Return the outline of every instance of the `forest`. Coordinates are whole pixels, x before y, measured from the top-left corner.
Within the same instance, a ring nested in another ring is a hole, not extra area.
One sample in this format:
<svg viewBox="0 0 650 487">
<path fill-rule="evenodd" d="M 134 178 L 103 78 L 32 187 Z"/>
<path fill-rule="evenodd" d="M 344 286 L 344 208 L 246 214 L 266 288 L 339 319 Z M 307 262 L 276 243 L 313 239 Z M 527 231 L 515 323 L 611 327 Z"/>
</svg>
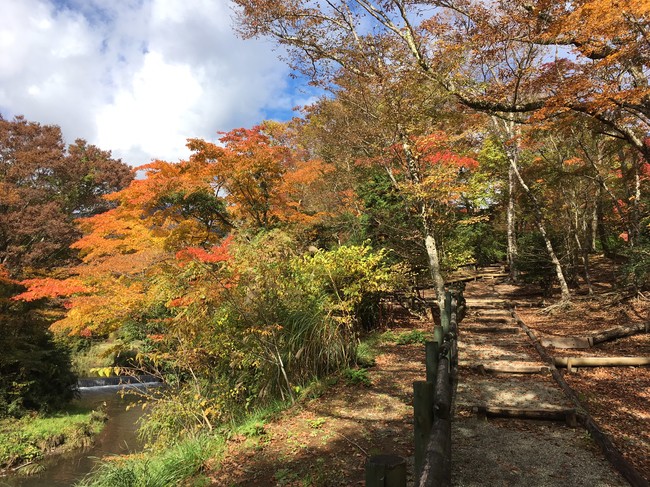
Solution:
<svg viewBox="0 0 650 487">
<path fill-rule="evenodd" d="M 650 282 L 650 4 L 644 0 L 507 1 L 492 3 L 471 0 L 409 1 L 333 0 L 317 5 L 307 0 L 235 0 L 236 28 L 244 38 L 269 38 L 287 51 L 287 62 L 325 94 L 289 121 L 261 121 L 257 126 L 220 132 L 218 144 L 197 138 L 186 141 L 192 155 L 182 162 L 155 161 L 135 169 L 82 139 L 67 146 L 58 127 L 19 117 L 0 119 L 0 384 L 0 419 L 52 413 L 73 399 L 78 375 L 152 373 L 166 382 L 164 392 L 148 404 L 140 432 L 152 448 L 166 449 L 186 439 L 213 433 L 266 405 L 296 402 L 311 383 L 360 365 L 359 340 L 383 325 L 382 299 L 423 286 L 435 290 L 439 309 L 444 307 L 445 280 L 458 267 L 504 262 L 511 281 L 538 285 L 553 309 L 570 309 L 577 283 L 592 286 L 591 258 L 600 253 L 616 264 L 618 293 L 647 301 Z"/>
</svg>

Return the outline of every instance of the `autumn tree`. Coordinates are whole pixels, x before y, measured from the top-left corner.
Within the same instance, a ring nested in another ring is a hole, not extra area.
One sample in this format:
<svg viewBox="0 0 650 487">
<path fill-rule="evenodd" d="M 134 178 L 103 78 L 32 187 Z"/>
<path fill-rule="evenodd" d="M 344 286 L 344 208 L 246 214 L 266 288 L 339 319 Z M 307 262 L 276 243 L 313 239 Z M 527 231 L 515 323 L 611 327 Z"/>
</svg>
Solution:
<svg viewBox="0 0 650 487">
<path fill-rule="evenodd" d="M 282 136 L 286 129 L 267 121 L 266 124 L 248 129 L 237 129 L 221 134 L 221 146 L 198 139 L 189 140 L 188 147 L 193 150 L 192 160 L 207 165 L 212 173 L 214 186 L 218 192 L 223 191 L 224 198 L 228 205 L 228 210 L 237 226 L 243 226 L 255 229 L 271 229 L 283 223 L 306 223 L 319 217 L 317 209 L 303 204 L 309 193 L 309 186 L 329 171 L 328 167 L 304 154 L 300 154 L 283 143 L 288 141 Z"/>
<path fill-rule="evenodd" d="M 110 152 L 100 150 L 80 139 L 66 149 L 59 127 L 29 122 L 20 116 L 11 121 L 0 118 L 0 217 L 0 261 L 16 276 L 24 276 L 44 268 L 51 268 L 68 262 L 73 256 L 68 248 L 80 235 L 74 224 L 74 219 L 105 211 L 111 205 L 101 196 L 122 189 L 133 177 L 130 168 L 118 160 L 112 159 Z"/>
<path fill-rule="evenodd" d="M 519 186 L 529 198 L 542 236 L 546 233 L 540 201 L 516 172 L 520 140 L 518 129 L 521 123 L 576 113 L 599 122 L 606 134 L 625 141 L 643 157 L 647 157 L 642 135 L 647 131 L 647 50 L 648 6 L 643 1 L 627 2 L 622 10 L 609 2 L 580 1 L 557 4 L 546 2 L 502 2 L 496 5 L 464 0 L 438 1 L 421 4 L 399 1 L 377 5 L 362 0 L 329 2 L 325 5 L 315 6 L 308 2 L 259 2 L 255 0 L 239 0 L 241 32 L 247 36 L 270 36 L 289 48 L 293 65 L 330 82 L 334 65 L 361 76 L 373 76 L 388 46 L 399 46 L 390 66 L 397 72 L 411 68 L 417 69 L 433 83 L 445 89 L 464 105 L 491 115 L 511 160 L 510 194 Z M 549 238 L 544 237 L 549 257 L 554 264 L 564 300 L 568 299 L 569 292 L 558 257 Z M 510 204 L 509 254 L 512 262 L 517 254 L 514 233 L 514 209 Z M 642 174 L 642 166 L 635 162 L 635 174 Z"/>
<path fill-rule="evenodd" d="M 376 326 L 378 304 L 382 295 L 400 283 L 401 269 L 387 264 L 387 251 L 375 253 L 367 244 L 307 252 L 304 245 L 291 232 L 306 229 L 320 214 L 302 201 L 317 176 L 327 173 L 322 164 L 294 147 L 292 135 L 283 127 L 272 124 L 250 130 L 238 129 L 223 136 L 224 148 L 195 139 L 189 143 L 195 151 L 192 159 L 175 164 L 156 161 L 141 168 L 146 177 L 132 181 L 128 187 L 105 198 L 118 205 L 109 211 L 79 220 L 85 235 L 72 246 L 79 251 L 84 263 L 73 269 L 73 276 L 64 280 L 38 279 L 23 281 L 29 288 L 18 297 L 27 304 L 47 297 L 62 300 L 69 313 L 51 327 L 60 334 L 99 338 L 126 330 L 141 343 L 136 364 L 164 373 L 171 392 L 157 399 L 145 432 L 164 441 L 235 417 L 247 406 L 278 398 L 290 400 L 307 380 L 352 364 L 360 331 Z"/>
<path fill-rule="evenodd" d="M 101 197 L 123 187 L 133 178 L 129 167 L 111 157 L 110 153 L 79 140 L 66 148 L 59 127 L 25 121 L 21 116 L 9 121 L 0 117 L 0 339 L 3 352 L 0 362 L 0 415 L 21 415 L 28 411 L 56 409 L 72 398 L 76 379 L 70 370 L 69 352 L 54 340 L 48 328 L 57 310 L 42 303 L 18 301 L 15 296 L 27 291 L 20 279 L 53 273 L 55 268 L 77 263 L 76 253 L 68 247 L 81 235 L 75 224 L 77 218 L 101 213 L 114 205 Z M 45 287 L 53 283 L 59 288 L 59 280 L 46 278 Z M 71 292 L 79 291 L 79 286 L 72 286 Z"/>
<path fill-rule="evenodd" d="M 365 93 L 356 98 L 357 110 L 370 119 L 377 116 L 373 122 L 379 127 L 387 127 L 384 148 L 400 149 L 401 154 L 395 158 L 403 168 L 406 179 L 416 187 L 421 186 L 431 173 L 424 174 L 420 155 L 414 145 L 415 138 L 430 134 L 431 118 L 426 112 L 417 113 L 416 105 L 408 105 L 422 95 L 425 99 L 435 93 L 427 81 L 431 71 L 424 44 L 427 31 L 411 22 L 425 7 L 407 2 L 397 1 L 379 7 L 367 1 L 338 1 L 315 7 L 309 2 L 277 2 L 261 4 L 255 0 L 240 0 L 240 29 L 243 36 L 270 36 L 289 48 L 293 66 L 310 75 L 314 81 L 325 86 L 346 80 L 360 87 L 364 86 Z M 426 249 L 429 268 L 439 299 L 439 305 L 443 307 L 444 279 L 441 272 L 439 248 L 430 207 L 421 191 L 412 191 L 411 195 L 420 195 L 414 199 Z M 373 109 L 368 111 L 367 102 L 374 103 Z"/>
<path fill-rule="evenodd" d="M 223 135 L 224 148 L 195 138 L 188 143 L 195 153 L 189 160 L 174 164 L 158 160 L 139 168 L 147 176 L 133 181 L 128 187 L 106 196 L 106 201 L 116 206 L 112 210 L 77 220 L 84 235 L 71 246 L 79 252 L 83 263 L 72 269 L 72 275 L 64 280 L 38 278 L 25 282 L 30 290 L 21 295 L 22 300 L 35 300 L 47 297 L 69 297 L 67 316 L 53 325 L 53 329 L 61 332 L 103 335 L 118 328 L 148 297 L 155 275 L 185 249 L 195 249 L 199 252 L 208 251 L 233 232 L 251 229 L 255 231 L 267 230 L 282 223 L 288 225 L 315 221 L 319 214 L 301 206 L 302 194 L 308 194 L 310 184 L 327 170 L 319 162 L 293 156 L 291 150 L 279 143 L 275 145 L 259 126 L 251 130 L 237 129 Z"/>
</svg>

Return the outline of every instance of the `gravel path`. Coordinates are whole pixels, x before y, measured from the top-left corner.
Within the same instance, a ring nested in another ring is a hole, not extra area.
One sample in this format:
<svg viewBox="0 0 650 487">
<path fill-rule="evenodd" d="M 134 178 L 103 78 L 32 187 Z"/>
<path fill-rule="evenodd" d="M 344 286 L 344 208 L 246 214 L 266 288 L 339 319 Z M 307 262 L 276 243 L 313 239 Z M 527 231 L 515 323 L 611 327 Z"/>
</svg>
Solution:
<svg viewBox="0 0 650 487">
<path fill-rule="evenodd" d="M 505 301 L 499 298 L 497 281 L 483 281 L 469 283 L 465 291 L 468 307 L 467 315 L 459 327 L 459 370 L 452 435 L 452 484 L 458 486 L 551 486 L 560 485 L 583 486 L 624 486 L 628 484 L 608 463 L 582 427 L 572 428 L 560 422 L 507 419 L 478 419 L 472 409 L 478 406 L 493 406 L 532 409 L 558 409 L 571 408 L 571 404 L 549 374 L 483 374 L 477 370 L 479 365 L 486 363 L 496 364 L 515 363 L 543 367 L 538 355 L 525 333 L 513 329 L 517 325 L 508 312 Z"/>
</svg>

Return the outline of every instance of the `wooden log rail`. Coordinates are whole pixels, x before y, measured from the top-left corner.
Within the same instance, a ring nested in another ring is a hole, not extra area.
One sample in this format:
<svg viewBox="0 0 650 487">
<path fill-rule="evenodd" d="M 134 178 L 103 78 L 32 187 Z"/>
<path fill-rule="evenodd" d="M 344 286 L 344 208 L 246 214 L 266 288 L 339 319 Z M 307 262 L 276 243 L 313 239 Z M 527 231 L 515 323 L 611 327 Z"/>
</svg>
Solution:
<svg viewBox="0 0 650 487">
<path fill-rule="evenodd" d="M 441 326 L 434 329 L 434 341 L 425 344 L 427 371 L 427 382 L 414 382 L 414 391 L 423 388 L 430 388 L 433 394 L 414 394 L 414 424 L 416 444 L 415 453 L 415 485 L 420 487 L 441 486 L 451 486 L 451 419 L 452 401 L 458 362 L 458 347 L 457 342 L 458 322 L 465 314 L 465 301 L 460 290 L 447 291 L 445 298 L 445 311 L 441 317 Z"/>
</svg>

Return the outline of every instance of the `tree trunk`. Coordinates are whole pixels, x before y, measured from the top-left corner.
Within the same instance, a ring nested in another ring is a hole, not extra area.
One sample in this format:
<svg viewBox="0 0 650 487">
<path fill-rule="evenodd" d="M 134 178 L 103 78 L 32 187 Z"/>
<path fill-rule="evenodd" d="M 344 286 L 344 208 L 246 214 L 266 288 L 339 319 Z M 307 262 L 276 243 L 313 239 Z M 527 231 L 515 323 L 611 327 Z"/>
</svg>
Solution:
<svg viewBox="0 0 650 487">
<path fill-rule="evenodd" d="M 613 258 L 613 253 L 609 243 L 605 226 L 604 219 L 603 202 L 601 196 L 602 190 L 600 186 L 598 192 L 596 209 L 597 217 L 597 229 L 598 235 L 604 255 L 608 258 Z"/>
<path fill-rule="evenodd" d="M 650 330 L 650 322 L 630 325 L 624 325 L 605 330 L 590 337 L 589 338 L 593 346 L 602 343 L 624 337 L 631 336 L 638 333 L 648 333 Z"/>
<path fill-rule="evenodd" d="M 539 202 L 524 181 L 519 171 L 518 167 L 519 149 L 517 128 L 512 120 L 507 121 L 498 119 L 494 117 L 492 118 L 494 125 L 500 133 L 503 146 L 509 161 L 509 175 L 511 171 L 532 205 L 536 223 L 539 231 L 545 243 L 547 251 L 555 270 L 556 276 L 559 282 L 561 293 L 561 301 L 565 302 L 569 301 L 571 296 L 567 282 L 559 260 L 555 252 L 552 244 L 546 230 L 545 220 Z"/>
<path fill-rule="evenodd" d="M 423 231 L 424 241 L 428 259 L 428 265 L 431 276 L 433 280 L 436 293 L 436 299 L 441 317 L 445 309 L 445 290 L 444 281 L 441 270 L 438 246 L 433 229 L 433 225 L 430 221 L 429 214 L 429 209 L 425 201 L 419 201 L 419 212 Z M 413 184 L 418 184 L 421 179 L 416 157 L 413 153 L 408 136 L 404 132 L 400 132 L 400 136 L 410 178 Z"/>
<path fill-rule="evenodd" d="M 592 210 L 590 232 L 590 238 L 589 240 L 590 244 L 588 250 L 590 252 L 595 252 L 597 243 L 598 229 L 598 201 L 600 198 L 600 188 L 598 188 L 597 196 L 597 200 Z"/>
<path fill-rule="evenodd" d="M 511 166 L 509 166 L 508 175 L 508 196 L 507 219 L 507 259 L 509 267 L 510 278 L 514 282 L 517 280 L 518 274 L 516 267 L 517 261 L 517 250 L 515 216 L 515 195 L 516 181 L 514 173 Z"/>
<path fill-rule="evenodd" d="M 433 280 L 436 293 L 436 299 L 440 313 L 440 317 L 445 311 L 445 292 L 444 281 L 441 270 L 436 240 L 426 221 L 426 217 L 424 217 L 425 237 L 425 245 L 427 253 L 430 273 Z"/>
<path fill-rule="evenodd" d="M 561 293 L 561 301 L 569 301 L 571 297 L 570 291 L 562 269 L 561 264 L 555 252 L 551 241 L 547 234 L 545 220 L 538 201 L 534 194 L 530 190 L 524 181 L 517 167 L 513 163 L 511 158 L 511 166 L 515 174 L 520 185 L 532 204 L 536 222 L 539 231 L 544 241 L 547 251 L 555 270 L 556 276 L 559 282 Z"/>
</svg>

